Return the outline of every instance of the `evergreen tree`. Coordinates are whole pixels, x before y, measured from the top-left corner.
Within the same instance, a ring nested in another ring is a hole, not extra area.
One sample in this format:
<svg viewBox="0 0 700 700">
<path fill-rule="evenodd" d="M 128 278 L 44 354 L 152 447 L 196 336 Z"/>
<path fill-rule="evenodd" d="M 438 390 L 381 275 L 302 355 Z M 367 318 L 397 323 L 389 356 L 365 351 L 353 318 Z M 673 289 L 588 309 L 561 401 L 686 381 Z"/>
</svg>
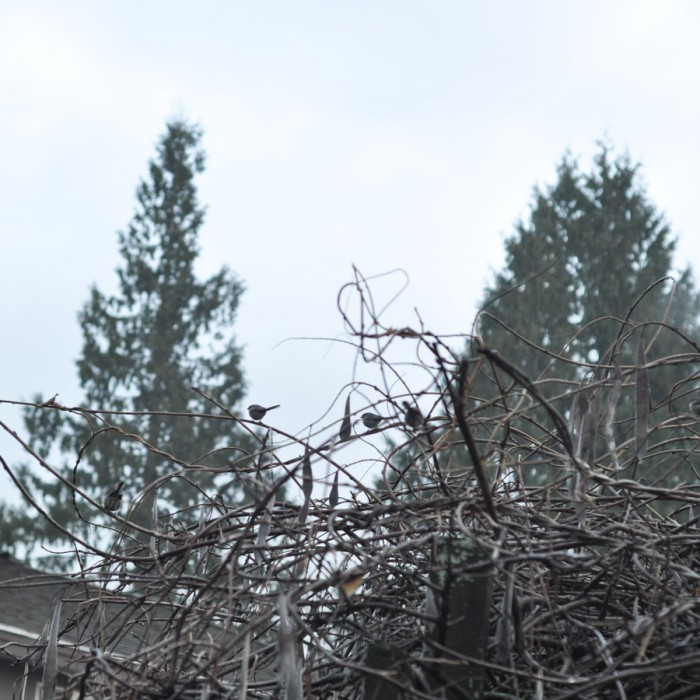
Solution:
<svg viewBox="0 0 700 700">
<path fill-rule="evenodd" d="M 520 352 L 509 353 L 533 376 L 548 363 L 537 350 L 523 352 L 519 342 L 500 330 L 487 316 L 492 316 L 542 348 L 575 359 L 594 362 L 602 358 L 615 339 L 619 324 L 614 320 L 598 321 L 611 316 L 624 317 L 642 292 L 658 280 L 671 275 L 675 240 L 663 218 L 648 201 L 644 190 L 638 182 L 639 165 L 632 165 L 626 156 L 612 162 L 605 146 L 595 158 L 593 172 L 584 175 L 570 158 L 565 158 L 559 167 L 557 184 L 544 192 L 537 190 L 529 221 L 517 224 L 516 234 L 506 241 L 506 266 L 485 293 L 484 304 L 487 312 L 482 333 L 486 341 L 495 340 L 502 347 L 513 342 Z M 666 284 L 637 310 L 637 318 L 660 319 L 670 285 Z M 688 269 L 678 279 L 677 295 L 695 300 L 696 294 Z M 686 328 L 695 328 L 697 307 L 680 320 Z M 577 333 L 582 327 L 588 327 L 587 333 Z"/>
<path fill-rule="evenodd" d="M 566 156 L 558 168 L 557 183 L 544 191 L 536 190 L 528 221 L 518 223 L 515 234 L 506 241 L 506 265 L 485 292 L 480 332 L 486 344 L 497 351 L 539 385 L 544 395 L 552 399 L 586 379 L 593 379 L 592 368 L 601 361 L 609 366 L 615 356 L 627 366 L 635 366 L 634 342 L 617 343 L 617 339 L 632 327 L 630 323 L 665 322 L 692 338 L 697 333 L 700 304 L 689 267 L 676 277 L 675 288 L 671 279 L 654 284 L 671 276 L 676 241 L 663 217 L 649 201 L 639 176 L 640 166 L 631 162 L 628 156 L 613 158 L 605 145 L 595 156 L 592 171 L 583 174 L 574 160 Z M 687 412 L 687 397 L 674 390 L 689 374 L 688 366 L 666 366 L 650 372 L 653 405 L 678 413 Z M 649 360 L 695 351 L 692 346 L 673 330 L 654 325 L 645 336 L 648 340 L 658 331 L 648 355 Z M 623 437 L 630 437 L 634 408 L 629 400 L 619 413 Z M 497 396 L 499 388 L 482 376 L 474 388 L 485 400 Z M 570 408 L 571 398 L 554 403 L 564 416 Z M 665 316 L 672 289 L 676 295 L 669 314 Z"/>
<path fill-rule="evenodd" d="M 172 121 L 160 141 L 147 178 L 137 187 L 137 210 L 127 230 L 118 234 L 122 262 L 118 269 L 119 293 L 110 297 L 94 287 L 79 316 L 84 348 L 77 364 L 86 407 L 126 413 L 72 415 L 46 407 L 29 410 L 25 418 L 33 447 L 51 463 L 61 460 L 60 474 L 100 502 L 119 481 L 124 481 L 125 504 L 148 485 L 161 478 L 157 503 L 182 512 L 222 488 L 225 478 L 190 465 L 222 467 L 245 457 L 252 438 L 232 420 L 222 420 L 222 412 L 192 389 L 198 388 L 232 411 L 243 396 L 245 387 L 240 365 L 241 353 L 231 330 L 243 286 L 226 266 L 204 282 L 196 278 L 193 266 L 198 255 L 198 233 L 205 217 L 193 180 L 205 168 L 199 129 L 182 121 Z M 35 465 L 22 467 L 22 478 L 53 518 L 69 529 L 82 526 L 67 486 L 48 474 L 37 472 Z M 30 549 L 37 543 L 56 545 L 65 541 L 60 532 L 31 513 L 5 507 L 4 527 Z M 85 516 L 94 523 L 104 521 L 106 514 L 78 503 Z M 143 508 L 139 520 L 150 524 L 150 512 Z M 215 412 L 219 419 L 204 417 Z"/>
</svg>

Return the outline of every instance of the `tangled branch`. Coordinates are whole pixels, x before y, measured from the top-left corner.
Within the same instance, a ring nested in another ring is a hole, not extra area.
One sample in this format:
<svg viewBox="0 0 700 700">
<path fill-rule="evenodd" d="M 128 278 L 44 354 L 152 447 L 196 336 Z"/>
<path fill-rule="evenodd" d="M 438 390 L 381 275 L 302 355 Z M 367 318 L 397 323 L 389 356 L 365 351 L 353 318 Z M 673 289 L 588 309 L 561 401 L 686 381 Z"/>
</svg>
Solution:
<svg viewBox="0 0 700 700">
<path fill-rule="evenodd" d="M 57 636 L 73 640 L 72 662 L 65 672 L 64 696 L 130 698 L 436 698 L 675 698 L 696 696 L 700 682 L 700 509 L 696 466 L 700 444 L 697 414 L 671 411 L 672 398 L 692 397 L 699 354 L 692 346 L 687 354 L 646 361 L 642 329 L 626 319 L 617 344 L 638 342 L 634 363 L 621 364 L 618 355 L 588 370 L 580 383 L 551 396 L 546 379 L 532 379 L 476 337 L 470 358 L 449 347 L 452 340 L 419 328 L 384 326 L 367 281 L 358 273 L 341 293 L 338 304 L 357 355 L 356 373 L 373 372 L 372 380 L 357 376 L 349 386 L 344 410 L 327 429 L 308 437 L 290 435 L 271 423 L 248 424 L 259 441 L 259 452 L 232 463 L 223 474 L 252 496 L 242 503 L 229 503 L 225 492 L 202 494 L 198 508 L 166 515 L 154 506 L 150 522 L 133 523 L 128 514 L 110 514 L 107 549 L 92 551 L 90 563 L 71 578 L 86 584 L 71 590 L 72 608 Z M 647 376 L 668 365 L 687 367 L 687 379 L 650 400 Z M 174 474 L 151 485 L 141 497 L 154 502 L 167 480 L 202 467 L 171 457 Z M 244 421 L 210 398 L 214 420 Z M 668 482 L 681 468 L 693 478 Z M 352 301 L 359 303 L 357 318 L 344 308 Z M 640 464 L 654 467 L 641 479 Z"/>
</svg>

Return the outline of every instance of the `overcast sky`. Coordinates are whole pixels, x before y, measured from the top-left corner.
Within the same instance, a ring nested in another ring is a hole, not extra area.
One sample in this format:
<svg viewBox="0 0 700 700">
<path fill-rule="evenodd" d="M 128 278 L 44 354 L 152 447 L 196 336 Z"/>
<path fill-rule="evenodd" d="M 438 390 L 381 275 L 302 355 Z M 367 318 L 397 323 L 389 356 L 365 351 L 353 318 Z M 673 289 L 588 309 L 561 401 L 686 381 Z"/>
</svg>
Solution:
<svg viewBox="0 0 700 700">
<path fill-rule="evenodd" d="M 200 275 L 209 275 L 226 263 L 247 285 L 236 326 L 252 401 L 283 404 L 279 420 L 293 433 L 317 418 L 353 376 L 353 354 L 327 342 L 283 341 L 297 336 L 344 337 L 335 297 L 356 266 L 367 276 L 402 268 L 409 285 L 384 317 L 388 325 L 416 325 L 415 306 L 429 329 L 441 333 L 468 333 L 484 285 L 503 263 L 503 239 L 529 207 L 533 186 L 553 183 L 557 164 L 568 149 L 586 168 L 600 138 L 642 162 L 649 195 L 679 236 L 677 266 L 700 265 L 696 207 L 700 170 L 700 3 L 662 0 L 433 2 L 393 1 L 242 2 L 155 0 L 145 2 L 0 2 L 0 339 L 0 398 L 14 400 L 60 392 L 60 403 L 76 406 L 82 398 L 74 367 L 82 345 L 76 316 L 94 282 L 105 292 L 114 290 L 118 230 L 125 228 L 135 209 L 135 190 L 169 117 L 183 116 L 202 125 L 208 160 L 199 195 L 209 211 L 201 236 Z M 379 298 L 387 301 L 405 282 L 397 273 L 377 284 Z M 16 412 L 0 404 L 0 420 L 21 428 Z M 7 436 L 0 433 L 0 455 L 16 455 Z"/>
</svg>

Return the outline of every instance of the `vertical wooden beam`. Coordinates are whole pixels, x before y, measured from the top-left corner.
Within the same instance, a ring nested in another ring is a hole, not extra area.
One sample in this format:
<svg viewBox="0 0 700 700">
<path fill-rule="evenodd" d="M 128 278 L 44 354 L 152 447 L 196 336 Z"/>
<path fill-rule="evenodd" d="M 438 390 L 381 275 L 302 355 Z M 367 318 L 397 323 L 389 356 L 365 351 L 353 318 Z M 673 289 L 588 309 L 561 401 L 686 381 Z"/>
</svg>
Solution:
<svg viewBox="0 0 700 700">
<path fill-rule="evenodd" d="M 492 568 L 484 553 L 477 545 L 460 535 L 452 535 L 439 539 L 434 555 L 434 571 L 431 577 L 433 585 L 437 588 L 438 621 L 431 636 L 438 646 L 434 655 L 436 659 L 444 659 L 446 663 L 435 662 L 434 670 L 440 686 L 441 698 L 468 698 L 475 700 L 483 696 L 485 672 L 483 667 L 467 661 L 459 661 L 464 658 L 485 659 L 489 630 L 489 618 L 492 589 Z"/>
</svg>

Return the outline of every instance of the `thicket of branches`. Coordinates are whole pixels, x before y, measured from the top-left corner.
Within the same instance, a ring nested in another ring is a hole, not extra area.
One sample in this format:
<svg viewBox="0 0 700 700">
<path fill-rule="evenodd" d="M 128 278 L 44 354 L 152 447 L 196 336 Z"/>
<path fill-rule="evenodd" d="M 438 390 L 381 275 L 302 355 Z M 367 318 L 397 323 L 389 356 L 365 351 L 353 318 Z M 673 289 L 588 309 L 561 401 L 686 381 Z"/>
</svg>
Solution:
<svg viewBox="0 0 700 700">
<path fill-rule="evenodd" d="M 135 525 L 128 516 L 139 503 L 125 504 L 102 529 L 110 547 L 100 550 L 74 536 L 76 579 L 86 583 L 78 610 L 59 625 L 46 650 L 70 634 L 78 637 L 64 690 L 85 697 L 122 698 L 472 698 L 680 698 L 700 695 L 700 530 L 698 411 L 673 409 L 694 399 L 700 345 L 679 334 L 687 351 L 647 362 L 646 357 L 659 332 L 677 333 L 661 321 L 637 323 L 620 318 L 614 352 L 595 365 L 579 367 L 580 381 L 566 383 L 555 407 L 538 382 L 475 335 L 469 339 L 467 356 L 454 349 L 455 338 L 438 337 L 422 327 L 391 328 L 376 313 L 369 285 L 360 275 L 341 292 L 341 309 L 351 294 L 360 306 L 358 316 L 342 315 L 360 361 L 376 366 L 380 381 L 350 384 L 329 432 L 295 437 L 274 426 L 271 413 L 259 424 L 234 414 L 211 398 L 207 419 L 240 425 L 258 442 L 257 453 L 225 468 L 232 482 L 255 496 L 245 503 L 227 501 L 225 489 L 213 495 L 201 490 L 196 508 L 165 514 L 157 509 L 158 492 L 174 479 L 198 488 L 191 475 L 209 467 L 183 461 L 135 435 L 121 434 L 121 440 L 171 461 L 172 469 L 138 494 L 155 503 L 150 526 Z M 684 369 L 685 379 L 651 397 L 652 378 L 669 365 Z M 49 405 L 44 410 L 85 414 L 102 427 L 110 427 L 110 412 Z M 90 498 L 68 479 L 62 484 L 83 519 Z M 545 464 L 552 478 L 539 486 L 529 486 L 525 471 Z M 413 369 L 392 361 L 396 345 L 415 348 Z M 665 489 L 665 475 L 679 468 L 695 478 Z M 617 419 L 615 407 L 626 397 L 635 405 L 635 416 Z M 653 459 L 658 480 L 641 480 L 636 476 Z M 383 417 L 378 426 L 367 428 L 361 418 L 366 411 Z M 486 401 L 474 392 L 485 383 L 499 390 Z M 619 360 L 631 347 L 636 361 L 622 365 Z M 36 466 L 51 472 L 51 466 L 35 455 Z M 275 498 L 284 486 L 292 501 Z M 415 376 L 430 378 L 411 387 Z"/>
</svg>

